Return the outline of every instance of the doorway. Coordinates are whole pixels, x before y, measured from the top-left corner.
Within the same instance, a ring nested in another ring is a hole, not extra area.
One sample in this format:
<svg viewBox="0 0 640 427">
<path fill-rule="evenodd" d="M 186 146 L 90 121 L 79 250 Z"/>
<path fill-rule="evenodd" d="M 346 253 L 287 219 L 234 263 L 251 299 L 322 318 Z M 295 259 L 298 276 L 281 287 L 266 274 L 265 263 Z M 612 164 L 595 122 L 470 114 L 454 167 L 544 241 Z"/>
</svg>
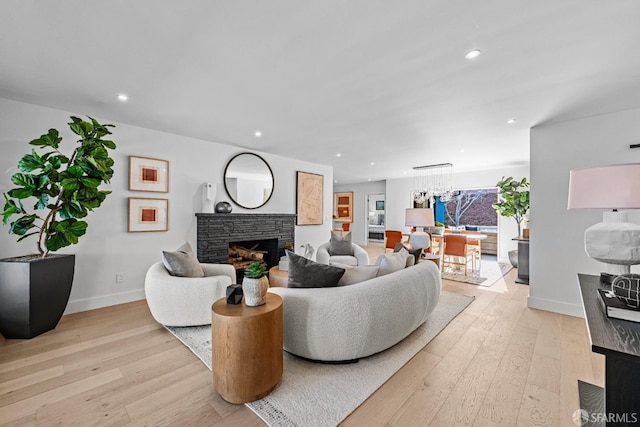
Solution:
<svg viewBox="0 0 640 427">
<path fill-rule="evenodd" d="M 384 242 L 385 220 L 385 194 L 379 193 L 381 194 L 369 194 L 367 198 L 367 205 L 368 207 L 365 222 L 367 225 L 366 236 L 367 234 L 367 241 L 378 242 Z"/>
</svg>

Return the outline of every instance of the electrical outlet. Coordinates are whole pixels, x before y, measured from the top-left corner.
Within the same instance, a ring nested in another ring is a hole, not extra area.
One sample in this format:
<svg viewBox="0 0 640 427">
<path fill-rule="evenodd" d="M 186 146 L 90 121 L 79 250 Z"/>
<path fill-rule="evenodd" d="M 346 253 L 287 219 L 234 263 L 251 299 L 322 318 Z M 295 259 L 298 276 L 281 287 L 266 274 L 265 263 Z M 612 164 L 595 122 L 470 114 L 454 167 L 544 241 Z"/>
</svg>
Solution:
<svg viewBox="0 0 640 427">
<path fill-rule="evenodd" d="M 116 273 L 116 280 L 115 278 L 116 283 L 120 283 L 124 282 L 124 272 L 119 272 L 121 273 Z"/>
</svg>

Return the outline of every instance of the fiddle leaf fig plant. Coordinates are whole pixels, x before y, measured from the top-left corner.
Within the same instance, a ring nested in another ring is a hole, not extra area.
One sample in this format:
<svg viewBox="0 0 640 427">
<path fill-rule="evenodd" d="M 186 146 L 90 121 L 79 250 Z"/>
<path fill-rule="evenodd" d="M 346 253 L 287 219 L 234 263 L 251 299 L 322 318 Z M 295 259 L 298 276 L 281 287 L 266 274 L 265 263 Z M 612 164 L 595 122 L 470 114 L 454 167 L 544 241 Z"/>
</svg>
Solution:
<svg viewBox="0 0 640 427">
<path fill-rule="evenodd" d="M 516 180 L 512 177 L 504 177 L 497 183 L 499 199 L 498 202 L 491 205 L 501 216 L 508 217 L 512 217 L 516 220 L 518 227 L 518 236 L 521 236 L 521 224 L 530 207 L 530 202 L 529 197 L 530 193 L 528 189 L 530 185 L 525 176 L 520 180 Z"/>
<path fill-rule="evenodd" d="M 113 175 L 114 160 L 109 156 L 109 151 L 116 148 L 115 142 L 104 138 L 111 134 L 108 128 L 115 126 L 101 123 L 90 117 L 88 122 L 72 115 L 69 125 L 72 132 L 80 137 L 78 144 L 69 157 L 59 150 L 62 140 L 57 129 L 51 129 L 45 134 L 28 143 L 46 152 L 40 155 L 34 148 L 20 159 L 17 165 L 19 172 L 11 176 L 11 181 L 16 187 L 3 194 L 5 201 L 4 209 L 2 213 L 3 223 L 7 224 L 14 215 L 19 216 L 10 223 L 9 233 L 20 236 L 18 242 L 30 236 L 37 236 L 37 251 L 43 257 L 66 246 L 78 243 L 78 239 L 86 232 L 87 222 L 81 219 L 100 205 L 111 192 L 99 189 L 100 185 L 110 182 Z M 35 199 L 32 210 L 25 207 L 27 199 Z"/>
</svg>

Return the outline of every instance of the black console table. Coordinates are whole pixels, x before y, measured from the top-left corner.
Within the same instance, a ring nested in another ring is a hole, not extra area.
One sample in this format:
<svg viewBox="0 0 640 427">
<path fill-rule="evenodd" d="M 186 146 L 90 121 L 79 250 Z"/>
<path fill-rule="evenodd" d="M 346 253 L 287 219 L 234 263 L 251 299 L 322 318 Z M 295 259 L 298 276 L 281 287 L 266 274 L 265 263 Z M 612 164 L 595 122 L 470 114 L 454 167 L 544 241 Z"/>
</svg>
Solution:
<svg viewBox="0 0 640 427">
<path fill-rule="evenodd" d="M 515 280 L 516 283 L 529 285 L 529 238 L 516 237 L 516 238 L 511 239 L 518 242 L 518 266 L 517 268 L 518 272 L 517 277 Z"/>
<path fill-rule="evenodd" d="M 600 284 L 599 276 L 580 274 L 578 276 L 587 325 L 593 352 L 605 355 L 605 390 L 590 384 L 579 382 L 580 406 L 590 414 L 603 414 L 600 416 L 591 416 L 588 422 L 582 425 L 621 426 L 640 425 L 640 323 L 607 318 L 600 304 L 597 288 L 606 286 Z"/>
</svg>

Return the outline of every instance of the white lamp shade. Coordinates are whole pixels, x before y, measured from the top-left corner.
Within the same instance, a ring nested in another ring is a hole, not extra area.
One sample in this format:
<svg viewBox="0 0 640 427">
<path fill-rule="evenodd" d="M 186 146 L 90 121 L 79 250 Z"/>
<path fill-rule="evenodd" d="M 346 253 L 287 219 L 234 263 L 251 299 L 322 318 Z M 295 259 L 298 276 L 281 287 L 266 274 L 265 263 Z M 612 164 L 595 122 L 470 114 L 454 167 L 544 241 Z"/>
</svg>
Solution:
<svg viewBox="0 0 640 427">
<path fill-rule="evenodd" d="M 568 202 L 568 209 L 580 209 L 584 208 L 601 209 L 633 209 L 640 208 L 640 163 L 624 164 L 584 169 L 570 170 Z"/>
<path fill-rule="evenodd" d="M 433 209 L 429 208 L 410 208 L 406 209 L 405 220 L 405 225 L 412 227 L 420 227 L 435 226 L 434 213 Z"/>
</svg>

